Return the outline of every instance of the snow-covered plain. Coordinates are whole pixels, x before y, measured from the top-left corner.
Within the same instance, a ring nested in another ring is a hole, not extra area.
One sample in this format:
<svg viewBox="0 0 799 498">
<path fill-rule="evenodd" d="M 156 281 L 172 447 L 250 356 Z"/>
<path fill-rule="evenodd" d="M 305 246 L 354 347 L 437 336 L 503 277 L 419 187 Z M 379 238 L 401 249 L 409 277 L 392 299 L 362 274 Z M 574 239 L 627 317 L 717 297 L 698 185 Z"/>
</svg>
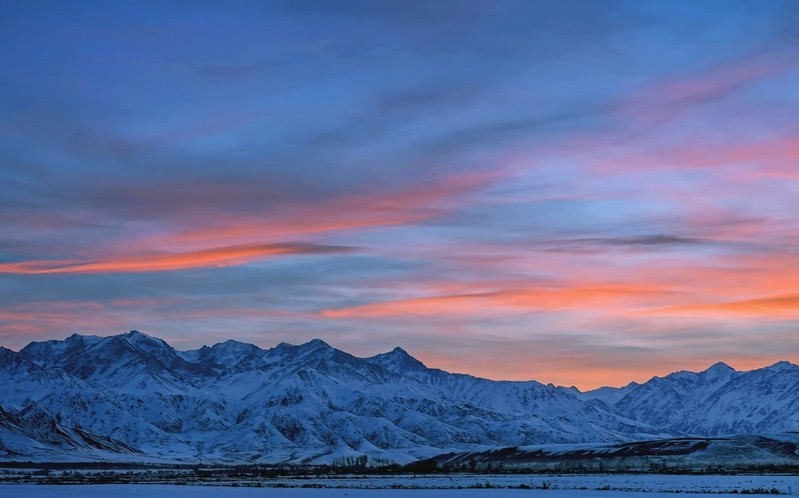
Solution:
<svg viewBox="0 0 799 498">
<path fill-rule="evenodd" d="M 509 490 L 504 489 L 428 490 L 416 489 L 412 490 L 398 489 L 381 490 L 377 495 L 375 490 L 357 489 L 329 489 L 225 488 L 216 487 L 190 488 L 165 485 L 117 485 L 82 486 L 78 490 L 73 486 L 37 486 L 28 485 L 0 487 L 0 498 L 18 498 L 22 496 L 29 498 L 60 498 L 78 496 L 85 498 L 137 498 L 143 496 L 154 498 L 168 497 L 173 498 L 322 498 L 373 498 L 377 496 L 384 496 L 390 498 L 480 498 L 484 497 L 513 498 L 544 496 L 554 498 L 562 498 L 578 496 L 585 498 L 609 498 L 609 493 L 602 491 L 585 491 L 575 495 L 573 491 L 560 490 L 556 491 L 535 491 L 520 489 Z M 660 493 L 654 494 L 625 493 L 625 497 L 634 498 L 638 496 L 655 497 L 674 496 Z M 710 495 L 692 495 L 701 497 Z"/>
<path fill-rule="evenodd" d="M 566 476 L 526 475 L 507 476 L 485 475 L 448 475 L 444 476 L 351 476 L 312 478 L 285 478 L 261 482 L 264 487 L 200 486 L 183 486 L 164 484 L 135 485 L 127 484 L 62 486 L 56 485 L 12 484 L 0 485 L 0 498 L 59 498 L 77 496 L 88 498 L 131 498 L 145 496 L 149 498 L 189 498 L 222 497 L 243 498 L 260 497 L 302 498 L 342 497 L 361 498 L 384 496 L 392 498 L 423 497 L 443 498 L 490 497 L 609 498 L 613 496 L 658 498 L 686 494 L 695 497 L 713 497 L 736 494 L 778 494 L 784 496 L 799 496 L 799 476 L 768 475 L 570 475 Z"/>
<path fill-rule="evenodd" d="M 163 485 L 111 485 L 83 486 L 77 489 L 73 486 L 36 486 L 29 485 L 0 488 L 0 498 L 59 498 L 79 496 L 83 498 L 137 498 L 143 496 L 150 498 L 257 498 L 373 498 L 380 495 L 389 498 L 481 498 L 485 497 L 510 498 L 534 498 L 538 497 L 559 498 L 608 498 L 612 496 L 657 498 L 674 497 L 673 493 L 627 492 L 620 494 L 597 490 L 576 491 L 568 490 L 485 489 L 432 490 L 414 489 L 389 489 L 380 491 L 361 489 L 329 489 L 225 488 L 215 487 L 191 488 Z M 724 495 L 712 494 L 692 494 L 693 497 L 718 497 Z"/>
</svg>

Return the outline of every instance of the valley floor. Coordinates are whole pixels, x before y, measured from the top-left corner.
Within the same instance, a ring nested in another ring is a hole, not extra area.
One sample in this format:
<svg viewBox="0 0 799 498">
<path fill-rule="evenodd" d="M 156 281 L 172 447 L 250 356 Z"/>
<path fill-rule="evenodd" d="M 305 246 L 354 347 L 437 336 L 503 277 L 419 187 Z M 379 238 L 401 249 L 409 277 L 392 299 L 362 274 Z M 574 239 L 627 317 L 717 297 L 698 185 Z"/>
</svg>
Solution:
<svg viewBox="0 0 799 498">
<path fill-rule="evenodd" d="M 799 475 L 534 475 L 475 475 L 463 474 L 439 476 L 354 476 L 288 478 L 272 479 L 258 483 L 230 481 L 201 486 L 166 484 L 103 484 L 81 485 L 15 484 L 0 484 L 0 498 L 63 498 L 77 496 L 88 498 L 134 498 L 144 496 L 151 498 L 206 498 L 219 497 L 242 498 L 371 498 L 379 495 L 391 498 L 469 498 L 473 497 L 534 498 L 607 498 L 619 496 L 627 498 L 645 497 L 650 498 L 673 497 L 677 494 L 689 494 L 693 497 L 717 497 L 726 495 L 765 494 L 788 496 L 799 496 Z"/>
</svg>

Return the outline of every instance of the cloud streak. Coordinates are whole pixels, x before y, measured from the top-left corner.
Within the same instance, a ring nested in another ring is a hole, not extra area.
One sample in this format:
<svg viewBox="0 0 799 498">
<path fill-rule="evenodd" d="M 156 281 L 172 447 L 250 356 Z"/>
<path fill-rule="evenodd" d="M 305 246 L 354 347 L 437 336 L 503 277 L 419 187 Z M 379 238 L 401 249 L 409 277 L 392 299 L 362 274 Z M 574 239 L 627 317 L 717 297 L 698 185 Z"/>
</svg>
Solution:
<svg viewBox="0 0 799 498">
<path fill-rule="evenodd" d="M 31 261 L 0 264 L 0 273 L 25 274 L 100 273 L 122 273 L 157 272 L 237 265 L 280 256 L 334 254 L 353 252 L 356 248 L 341 246 L 331 246 L 301 243 L 285 243 L 281 244 L 250 244 L 220 247 L 181 253 L 161 253 L 143 254 L 87 261 Z"/>
<path fill-rule="evenodd" d="M 673 298 L 673 293 L 667 290 L 643 285 L 628 285 L 621 284 L 614 286 L 575 286 L 564 288 L 535 288 L 509 289 L 490 292 L 433 296 L 367 304 L 350 308 L 323 311 L 323 316 L 330 318 L 369 318 L 415 316 L 470 315 L 481 315 L 495 313 L 494 308 L 506 308 L 536 312 L 550 311 L 598 309 L 615 310 L 640 306 L 644 303 L 661 302 L 668 297 Z"/>
<path fill-rule="evenodd" d="M 799 58 L 793 50 L 786 49 L 767 52 L 759 51 L 707 70 L 662 78 L 644 87 L 623 99 L 614 106 L 617 111 L 623 114 L 627 114 L 640 121 L 662 123 L 679 117 L 681 113 L 694 110 L 699 106 L 715 103 L 764 80 L 799 71 Z"/>
<path fill-rule="evenodd" d="M 776 319 L 793 318 L 799 318 L 799 294 L 789 294 L 714 303 L 705 303 L 689 304 L 664 308 L 653 312 L 653 314 L 660 314 L 667 315 L 671 314 L 695 316 L 724 316 L 737 315 L 772 318 Z"/>
</svg>

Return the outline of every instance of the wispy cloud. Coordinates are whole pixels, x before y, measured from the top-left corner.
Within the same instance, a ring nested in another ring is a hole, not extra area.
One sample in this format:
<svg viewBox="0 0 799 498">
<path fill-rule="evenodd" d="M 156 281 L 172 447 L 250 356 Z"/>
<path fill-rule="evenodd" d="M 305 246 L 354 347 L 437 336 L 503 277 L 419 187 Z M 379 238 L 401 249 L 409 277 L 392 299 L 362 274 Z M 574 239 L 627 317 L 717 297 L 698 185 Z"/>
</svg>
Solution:
<svg viewBox="0 0 799 498">
<path fill-rule="evenodd" d="M 315 202 L 299 203 L 290 201 L 282 205 L 274 212 L 267 211 L 253 216 L 246 213 L 233 213 L 222 211 L 210 214 L 202 223 L 195 223 L 184 229 L 152 241 L 152 243 L 175 244 L 187 244 L 208 240 L 244 240 L 267 237 L 273 238 L 352 231 L 360 229 L 381 228 L 418 223 L 438 217 L 468 201 L 469 195 L 489 184 L 497 175 L 493 173 L 481 174 L 459 174 L 404 189 L 389 188 L 385 191 L 357 193 Z"/>
<path fill-rule="evenodd" d="M 737 315 L 754 316 L 779 319 L 790 318 L 799 318 L 799 294 L 790 294 L 712 303 L 698 303 L 675 306 L 653 311 L 653 314 L 671 315 L 669 314 L 696 316 L 724 316 Z"/>
<path fill-rule="evenodd" d="M 780 49 L 775 51 L 757 51 L 712 68 L 679 74 L 673 74 L 644 86 L 638 91 L 627 96 L 614 105 L 616 110 L 636 120 L 658 124 L 671 120 L 688 111 L 695 111 L 700 106 L 714 103 L 761 81 L 799 70 L 799 58 L 792 49 Z"/>
<path fill-rule="evenodd" d="M 31 261 L 0 264 L 0 273 L 31 274 L 80 273 L 120 273 L 169 271 L 208 267 L 214 267 L 243 264 L 249 262 L 273 257 L 289 255 L 330 254 L 350 252 L 356 248 L 340 246 L 330 246 L 302 243 L 282 244 L 250 244 L 221 247 L 181 253 L 154 253 L 112 257 L 90 261 Z"/>
<path fill-rule="evenodd" d="M 644 303 L 662 302 L 673 296 L 673 292 L 655 286 L 618 284 L 602 286 L 578 286 L 563 288 L 526 288 L 467 294 L 458 294 L 423 297 L 365 304 L 355 307 L 333 310 L 324 310 L 323 316 L 331 318 L 367 318 L 401 316 L 482 315 L 495 313 L 494 308 L 507 308 L 530 311 L 580 310 L 597 309 L 613 310 L 640 306 Z"/>
</svg>

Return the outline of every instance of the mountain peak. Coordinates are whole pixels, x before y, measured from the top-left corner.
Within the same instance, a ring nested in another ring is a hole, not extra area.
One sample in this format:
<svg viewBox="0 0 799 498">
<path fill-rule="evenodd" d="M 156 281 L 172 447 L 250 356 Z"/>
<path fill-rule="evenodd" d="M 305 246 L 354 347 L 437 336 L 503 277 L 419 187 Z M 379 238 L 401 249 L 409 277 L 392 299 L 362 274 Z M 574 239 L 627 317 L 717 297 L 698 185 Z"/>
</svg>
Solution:
<svg viewBox="0 0 799 498">
<path fill-rule="evenodd" d="M 74 333 L 63 340 L 59 340 L 33 341 L 20 350 L 20 352 L 24 358 L 37 364 L 43 364 L 52 362 L 59 358 L 78 353 L 84 350 L 88 347 L 102 340 L 103 338 L 91 335 L 86 336 L 76 333 Z"/>
<path fill-rule="evenodd" d="M 233 339 L 229 339 L 223 342 L 210 346 L 205 345 L 200 349 L 207 352 L 211 351 L 238 352 L 248 352 L 256 350 L 261 350 L 256 345 L 249 343 L 238 341 Z"/>
<path fill-rule="evenodd" d="M 134 347 L 150 353 L 164 350 L 173 351 L 173 348 L 166 342 L 159 338 L 148 335 L 137 330 L 131 330 L 131 331 L 116 337 L 126 342 Z"/>
<path fill-rule="evenodd" d="M 303 357 L 323 355 L 328 352 L 335 351 L 334 348 L 322 340 L 317 338 L 302 344 L 298 345 L 282 342 L 270 350 L 271 354 L 284 355 Z"/>
<path fill-rule="evenodd" d="M 307 353 L 320 351 L 321 352 L 333 350 L 334 348 L 324 341 L 320 339 L 316 338 L 304 343 L 297 346 L 297 351 L 301 353 Z"/>
<path fill-rule="evenodd" d="M 17 353 L 11 350 L 4 347 L 0 347 L 0 368 L 11 368 L 16 367 L 22 364 L 23 360 L 21 356 Z"/>
<path fill-rule="evenodd" d="M 799 369 L 799 365 L 794 364 L 790 362 L 783 360 L 784 361 L 779 361 L 765 368 L 768 370 L 781 372 L 794 370 Z"/>
<path fill-rule="evenodd" d="M 428 368 L 424 364 L 415 358 L 400 347 L 396 347 L 389 352 L 384 353 L 365 359 L 369 362 L 380 366 L 393 373 L 400 373 L 412 370 L 420 370 Z"/>
<path fill-rule="evenodd" d="M 259 357 L 263 355 L 264 351 L 254 344 L 239 341 L 232 339 L 228 339 L 223 342 L 217 343 L 212 346 L 204 345 L 199 349 L 188 351 L 178 351 L 177 355 L 183 359 L 191 363 L 202 363 L 203 367 L 212 369 L 220 367 L 229 368 L 244 368 L 253 367 L 259 363 Z"/>
<path fill-rule="evenodd" d="M 737 375 L 737 371 L 735 369 L 723 362 L 717 362 L 704 371 L 699 373 L 696 378 L 700 381 L 707 383 L 710 385 L 719 387 L 721 385 L 729 381 Z"/>
<path fill-rule="evenodd" d="M 710 366 L 705 372 L 734 372 L 735 370 L 734 368 L 725 363 L 720 361 Z"/>
<path fill-rule="evenodd" d="M 318 338 L 315 338 L 306 343 L 301 345 L 301 347 L 306 346 L 317 348 L 332 348 L 329 344 L 322 340 Z"/>
<path fill-rule="evenodd" d="M 250 346 L 253 344 L 247 343 L 233 339 L 228 339 L 220 343 L 218 343 L 214 346 L 236 346 L 241 345 Z M 203 346 L 206 347 L 208 346 Z"/>
<path fill-rule="evenodd" d="M 121 335 L 124 337 L 131 339 L 156 339 L 135 329 Z"/>
<path fill-rule="evenodd" d="M 102 339 L 101 337 L 94 335 L 84 335 L 76 332 L 72 334 L 63 341 L 72 343 L 79 342 L 96 342 Z"/>
</svg>

